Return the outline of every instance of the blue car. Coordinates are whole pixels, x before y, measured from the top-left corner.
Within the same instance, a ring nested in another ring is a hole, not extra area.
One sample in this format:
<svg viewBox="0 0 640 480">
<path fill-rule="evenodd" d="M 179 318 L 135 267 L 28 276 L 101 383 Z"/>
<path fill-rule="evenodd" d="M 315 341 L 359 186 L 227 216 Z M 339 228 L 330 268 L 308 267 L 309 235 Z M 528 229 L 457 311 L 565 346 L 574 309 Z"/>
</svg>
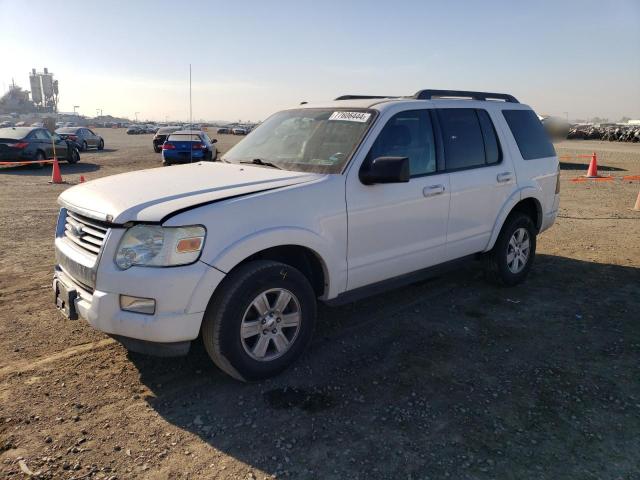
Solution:
<svg viewBox="0 0 640 480">
<path fill-rule="evenodd" d="M 211 140 L 205 132 L 196 130 L 181 130 L 173 133 L 169 136 L 162 146 L 162 152 L 163 164 L 166 166 L 178 163 L 188 163 L 202 161 L 215 161 L 217 158 L 217 150 L 214 144 L 218 141 L 215 139 Z"/>
</svg>

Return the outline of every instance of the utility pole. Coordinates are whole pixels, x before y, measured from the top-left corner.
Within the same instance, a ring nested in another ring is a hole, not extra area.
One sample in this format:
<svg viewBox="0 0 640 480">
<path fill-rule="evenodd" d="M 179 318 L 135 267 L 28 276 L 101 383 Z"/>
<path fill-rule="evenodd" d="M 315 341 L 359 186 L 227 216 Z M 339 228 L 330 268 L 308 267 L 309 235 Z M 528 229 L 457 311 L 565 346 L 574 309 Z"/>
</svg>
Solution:
<svg viewBox="0 0 640 480">
<path fill-rule="evenodd" d="M 81 106 L 75 105 L 73 107 L 74 115 L 76 114 L 76 110 Z"/>
<path fill-rule="evenodd" d="M 135 112 L 135 122 L 138 123 L 138 114 L 141 112 Z"/>
<path fill-rule="evenodd" d="M 567 123 L 569 123 L 569 117 L 568 112 L 562 112 L 565 114 Z"/>
</svg>

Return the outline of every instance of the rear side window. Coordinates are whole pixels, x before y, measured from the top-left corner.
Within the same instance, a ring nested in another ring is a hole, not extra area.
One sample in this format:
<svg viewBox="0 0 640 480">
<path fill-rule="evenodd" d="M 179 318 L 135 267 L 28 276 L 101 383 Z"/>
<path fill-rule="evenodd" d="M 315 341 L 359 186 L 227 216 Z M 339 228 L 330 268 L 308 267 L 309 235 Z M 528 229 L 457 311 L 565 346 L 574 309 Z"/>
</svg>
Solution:
<svg viewBox="0 0 640 480">
<path fill-rule="evenodd" d="M 459 108 L 438 109 L 437 113 L 442 133 L 445 155 L 446 170 L 456 170 L 485 165 L 485 149 L 482 131 L 475 109 Z"/>
<path fill-rule="evenodd" d="M 501 152 L 494 126 L 486 110 L 482 110 L 476 110 L 483 135 L 485 152 L 486 163 L 490 165 L 498 163 L 501 161 Z"/>
<path fill-rule="evenodd" d="M 382 157 L 408 157 L 410 162 L 410 172 L 412 177 L 435 172 L 436 168 L 436 159 L 435 146 L 431 119 L 428 110 L 413 110 L 398 113 L 389 120 L 378 136 L 369 154 L 371 159 Z"/>
<path fill-rule="evenodd" d="M 503 110 L 503 115 L 515 139 L 523 159 L 528 160 L 549 157 L 557 155 L 542 124 L 536 115 L 532 110 Z"/>
</svg>

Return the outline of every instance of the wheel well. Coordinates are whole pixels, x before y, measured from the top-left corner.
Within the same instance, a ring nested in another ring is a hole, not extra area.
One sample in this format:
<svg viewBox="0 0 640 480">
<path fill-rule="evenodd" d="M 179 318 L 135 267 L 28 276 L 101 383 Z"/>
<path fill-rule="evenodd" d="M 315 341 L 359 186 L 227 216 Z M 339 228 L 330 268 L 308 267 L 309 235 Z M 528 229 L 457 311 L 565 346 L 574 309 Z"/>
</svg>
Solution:
<svg viewBox="0 0 640 480">
<path fill-rule="evenodd" d="M 263 250 L 254 254 L 242 261 L 239 265 L 255 260 L 272 260 L 287 264 L 299 270 L 310 282 L 317 296 L 321 296 L 324 294 L 326 285 L 325 278 L 325 271 L 321 261 L 315 252 L 308 248 L 297 245 L 284 245 Z"/>
<path fill-rule="evenodd" d="M 532 198 L 527 198 L 522 200 L 512 208 L 512 213 L 517 211 L 523 213 L 527 215 L 531 218 L 535 225 L 537 230 L 541 229 L 542 218 L 542 214 L 541 207 L 539 203 L 536 199 Z"/>
</svg>

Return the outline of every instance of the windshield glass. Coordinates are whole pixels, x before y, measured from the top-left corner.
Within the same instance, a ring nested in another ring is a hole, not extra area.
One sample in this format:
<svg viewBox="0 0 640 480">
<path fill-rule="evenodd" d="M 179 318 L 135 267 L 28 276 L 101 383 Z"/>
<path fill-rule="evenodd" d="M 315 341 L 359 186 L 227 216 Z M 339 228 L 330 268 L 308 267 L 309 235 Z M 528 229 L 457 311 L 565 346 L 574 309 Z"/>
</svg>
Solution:
<svg viewBox="0 0 640 480">
<path fill-rule="evenodd" d="M 227 153 L 222 160 L 233 163 L 248 162 L 258 159 L 266 163 L 272 163 L 284 169 L 298 171 L 309 171 L 321 173 L 340 173 L 374 119 L 374 111 L 361 109 L 340 110 L 330 109 L 299 109 L 279 112 L 270 117 Z"/>
<path fill-rule="evenodd" d="M 201 141 L 201 139 L 198 134 L 171 134 L 168 139 L 168 141 L 197 141 L 197 142 Z"/>
</svg>

